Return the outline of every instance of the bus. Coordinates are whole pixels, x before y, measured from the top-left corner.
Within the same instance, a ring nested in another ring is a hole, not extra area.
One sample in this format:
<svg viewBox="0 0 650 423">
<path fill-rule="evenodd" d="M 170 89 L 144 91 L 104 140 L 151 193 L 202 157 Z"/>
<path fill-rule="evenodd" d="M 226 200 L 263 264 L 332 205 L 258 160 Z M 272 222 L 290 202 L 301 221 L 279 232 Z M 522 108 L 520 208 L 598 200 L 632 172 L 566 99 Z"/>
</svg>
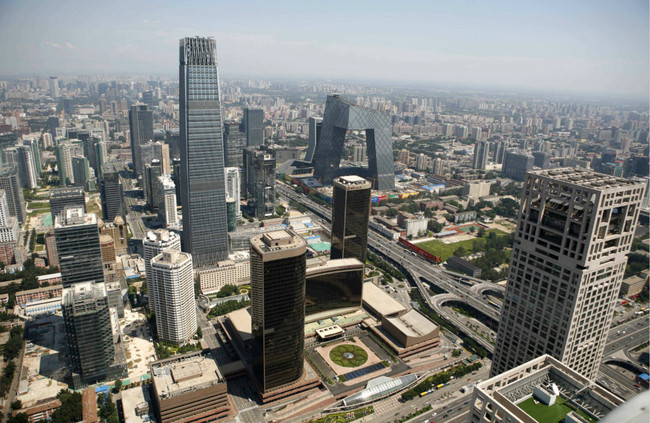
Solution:
<svg viewBox="0 0 650 423">
<path fill-rule="evenodd" d="M 489 303 L 492 306 L 497 309 L 500 309 L 500 306 L 496 303 L 494 301 L 490 300 Z"/>
<path fill-rule="evenodd" d="M 440 389 L 445 386 L 444 385 L 444 384 L 440 384 L 436 386 L 436 389 Z"/>
</svg>

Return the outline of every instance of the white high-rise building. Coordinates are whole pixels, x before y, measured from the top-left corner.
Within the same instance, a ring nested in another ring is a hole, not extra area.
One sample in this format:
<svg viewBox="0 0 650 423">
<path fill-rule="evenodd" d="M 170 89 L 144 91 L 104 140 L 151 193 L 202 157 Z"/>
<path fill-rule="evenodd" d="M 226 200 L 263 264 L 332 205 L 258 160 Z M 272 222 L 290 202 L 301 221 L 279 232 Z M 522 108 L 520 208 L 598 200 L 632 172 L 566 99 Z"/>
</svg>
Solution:
<svg viewBox="0 0 650 423">
<path fill-rule="evenodd" d="M 166 227 L 174 226 L 178 224 L 179 221 L 177 211 L 177 207 L 176 188 L 174 183 L 169 175 L 164 175 L 158 178 L 158 188 L 160 191 L 161 203 L 159 207 L 159 212 L 161 223 Z"/>
<path fill-rule="evenodd" d="M 156 230 L 148 232 L 143 242 L 145 269 L 147 279 L 151 281 L 151 260 L 165 249 L 181 250 L 181 241 L 180 237 L 177 233 L 169 231 L 165 229 L 156 229 Z M 150 303 L 152 299 L 150 295 Z"/>
<path fill-rule="evenodd" d="M 6 191 L 0 188 L 0 242 L 15 242 L 18 238 L 19 228 L 17 219 L 9 214 L 9 209 Z"/>
<path fill-rule="evenodd" d="M 160 340 L 173 343 L 180 344 L 190 340 L 195 335 L 197 328 L 196 305 L 194 295 L 194 287 L 192 257 L 189 253 L 185 253 L 172 249 L 166 249 L 151 260 L 152 277 L 149 290 L 154 292 L 155 297 L 165 301 L 156 301 L 154 308 L 156 319 L 157 332 Z"/>
<path fill-rule="evenodd" d="M 548 354 L 592 380 L 597 376 L 616 302 L 621 286 L 629 252 L 639 217 L 646 184 L 582 169 L 563 168 L 528 172 L 525 182 L 515 237 L 491 374 L 495 376 L 543 354 Z"/>
<path fill-rule="evenodd" d="M 242 216 L 240 204 L 241 197 L 241 182 L 240 171 L 238 167 L 224 167 L 225 174 L 225 178 L 226 200 L 231 199 L 235 201 L 236 205 L 236 218 L 241 220 Z"/>
</svg>

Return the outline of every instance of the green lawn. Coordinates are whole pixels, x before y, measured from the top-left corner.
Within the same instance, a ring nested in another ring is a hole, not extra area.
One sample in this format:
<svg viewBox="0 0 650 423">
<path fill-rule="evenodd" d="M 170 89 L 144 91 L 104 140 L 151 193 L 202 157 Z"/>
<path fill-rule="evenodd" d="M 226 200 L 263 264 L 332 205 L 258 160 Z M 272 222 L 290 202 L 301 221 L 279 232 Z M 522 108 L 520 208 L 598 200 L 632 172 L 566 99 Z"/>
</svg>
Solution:
<svg viewBox="0 0 650 423">
<path fill-rule="evenodd" d="M 462 245 L 470 255 L 473 251 L 473 243 L 474 239 L 471 239 L 447 244 L 440 240 L 434 240 L 416 244 L 419 247 L 437 256 L 441 257 L 441 262 L 446 261 L 448 257 L 452 256 L 454 251 Z M 493 232 L 497 234 L 497 236 L 505 235 L 505 232 L 497 229 L 488 229 L 485 234 Z"/>
<path fill-rule="evenodd" d="M 535 404 L 532 397 L 518 404 L 519 408 L 520 408 L 534 419 L 541 423 L 560 423 L 568 413 L 573 410 L 569 406 L 565 405 L 566 400 L 559 396 L 553 406 L 547 406 L 541 403 Z M 595 423 L 596 421 L 580 410 L 576 410 L 577 413 L 589 421 Z"/>
</svg>

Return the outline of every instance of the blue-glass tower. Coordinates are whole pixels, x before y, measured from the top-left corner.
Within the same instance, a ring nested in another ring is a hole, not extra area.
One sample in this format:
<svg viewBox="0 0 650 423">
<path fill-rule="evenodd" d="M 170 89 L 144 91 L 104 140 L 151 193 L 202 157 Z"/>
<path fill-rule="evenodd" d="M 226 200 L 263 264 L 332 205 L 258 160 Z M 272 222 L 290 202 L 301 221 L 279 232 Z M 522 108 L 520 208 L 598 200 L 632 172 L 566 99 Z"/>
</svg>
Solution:
<svg viewBox="0 0 650 423">
<path fill-rule="evenodd" d="M 225 194 L 223 141 L 219 81 L 216 57 L 216 41 L 211 38 L 196 37 L 180 39 L 179 97 L 180 108 L 181 198 L 183 218 L 183 233 L 182 238 L 183 250 L 192 254 L 195 267 L 205 267 L 227 258 L 228 253 L 227 220 Z"/>
</svg>

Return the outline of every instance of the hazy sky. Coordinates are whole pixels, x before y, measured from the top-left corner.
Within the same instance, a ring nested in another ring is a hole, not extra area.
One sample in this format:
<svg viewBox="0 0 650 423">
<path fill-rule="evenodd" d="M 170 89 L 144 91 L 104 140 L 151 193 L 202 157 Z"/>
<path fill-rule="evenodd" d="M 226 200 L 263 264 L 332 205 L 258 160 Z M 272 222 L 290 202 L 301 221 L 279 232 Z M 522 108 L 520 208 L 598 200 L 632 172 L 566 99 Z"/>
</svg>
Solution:
<svg viewBox="0 0 650 423">
<path fill-rule="evenodd" d="M 266 0 L 262 1 L 149 1 L 145 0 L 115 1 L 54 1 L 0 0 L 0 74 L 32 73 L 42 76 L 89 73 L 145 73 L 175 75 L 178 67 L 178 39 L 184 36 L 213 36 L 217 39 L 219 65 L 222 76 L 233 78 L 243 76 L 414 81 L 608 93 L 645 97 L 649 90 L 649 19 L 648 0 L 564 0 L 376 1 L 337 0 L 303 1 Z"/>
</svg>

